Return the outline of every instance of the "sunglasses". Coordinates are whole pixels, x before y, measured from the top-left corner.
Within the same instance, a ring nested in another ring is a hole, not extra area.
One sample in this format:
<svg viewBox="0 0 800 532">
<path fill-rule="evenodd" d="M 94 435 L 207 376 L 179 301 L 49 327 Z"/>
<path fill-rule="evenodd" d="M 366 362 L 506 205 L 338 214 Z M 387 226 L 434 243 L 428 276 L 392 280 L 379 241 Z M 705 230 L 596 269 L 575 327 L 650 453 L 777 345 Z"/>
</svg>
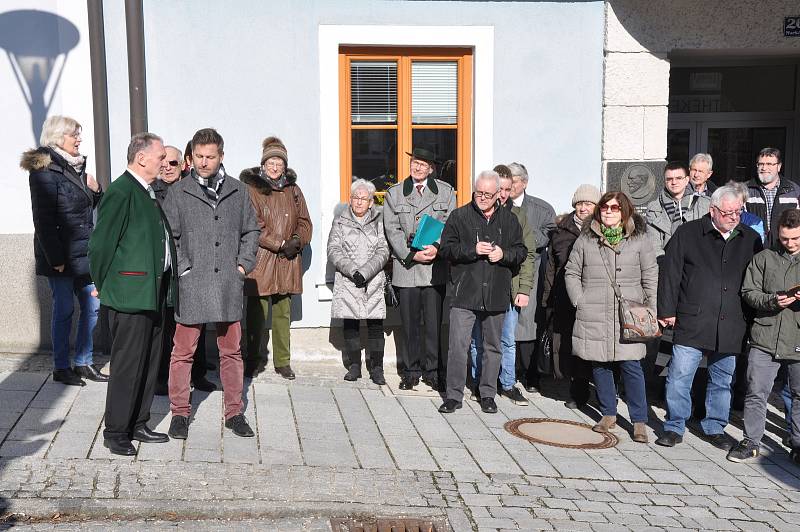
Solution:
<svg viewBox="0 0 800 532">
<path fill-rule="evenodd" d="M 604 205 L 598 207 L 601 212 L 614 212 L 612 213 L 620 212 L 621 208 L 620 205 L 616 204 L 608 204 Z"/>
<path fill-rule="evenodd" d="M 179 161 L 175 160 L 169 160 L 171 161 L 167 161 L 167 164 L 172 167 L 176 167 L 180 165 Z"/>
</svg>

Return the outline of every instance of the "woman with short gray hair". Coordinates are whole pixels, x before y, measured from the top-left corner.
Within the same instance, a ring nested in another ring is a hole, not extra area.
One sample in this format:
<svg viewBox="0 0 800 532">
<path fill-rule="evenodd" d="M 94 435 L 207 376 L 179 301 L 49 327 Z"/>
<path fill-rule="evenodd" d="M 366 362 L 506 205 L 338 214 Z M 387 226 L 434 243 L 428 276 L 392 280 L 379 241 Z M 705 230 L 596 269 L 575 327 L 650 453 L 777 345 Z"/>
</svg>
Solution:
<svg viewBox="0 0 800 532">
<path fill-rule="evenodd" d="M 388 244 L 385 238 L 381 211 L 374 207 L 375 186 L 366 180 L 358 179 L 351 186 L 349 207 L 334 219 L 327 246 L 328 259 L 336 270 L 331 308 L 333 319 L 343 319 L 344 352 L 348 368 L 344 380 L 354 381 L 361 377 L 361 350 L 359 330 L 360 319 L 366 320 L 368 332 L 368 350 L 370 354 L 368 368 L 371 380 L 378 385 L 385 385 L 383 366 L 384 345 L 383 320 L 387 314 L 384 296 L 385 276 L 383 270 L 389 258 Z"/>
<path fill-rule="evenodd" d="M 82 378 L 103 382 L 109 380 L 93 364 L 93 333 L 98 317 L 99 303 L 89 271 L 88 246 L 89 238 L 94 226 L 93 211 L 101 199 L 102 192 L 95 178 L 86 172 L 86 157 L 80 154 L 81 126 L 76 120 L 65 116 L 51 116 L 45 121 L 40 138 L 40 147 L 24 152 L 20 166 L 28 172 L 34 225 L 34 249 L 36 274 L 46 277 L 52 291 L 53 303 L 51 334 L 54 363 L 53 380 L 69 385 L 84 386 Z M 80 312 L 75 343 L 74 368 L 70 364 L 70 338 L 73 310 L 73 297 L 78 297 Z"/>
</svg>

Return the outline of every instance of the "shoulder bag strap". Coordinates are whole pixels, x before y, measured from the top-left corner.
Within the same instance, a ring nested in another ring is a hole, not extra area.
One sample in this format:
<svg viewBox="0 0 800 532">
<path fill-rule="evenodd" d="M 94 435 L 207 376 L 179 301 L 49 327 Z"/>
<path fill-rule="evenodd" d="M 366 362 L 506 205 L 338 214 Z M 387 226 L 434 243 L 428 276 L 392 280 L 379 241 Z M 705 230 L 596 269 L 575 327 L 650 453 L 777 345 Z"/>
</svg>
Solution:
<svg viewBox="0 0 800 532">
<path fill-rule="evenodd" d="M 609 278 L 616 297 L 621 300 L 622 296 L 621 291 L 612 274 L 609 263 L 606 260 L 602 253 L 602 248 L 603 244 L 599 242 L 598 251 L 605 267 L 607 274 Z"/>
</svg>

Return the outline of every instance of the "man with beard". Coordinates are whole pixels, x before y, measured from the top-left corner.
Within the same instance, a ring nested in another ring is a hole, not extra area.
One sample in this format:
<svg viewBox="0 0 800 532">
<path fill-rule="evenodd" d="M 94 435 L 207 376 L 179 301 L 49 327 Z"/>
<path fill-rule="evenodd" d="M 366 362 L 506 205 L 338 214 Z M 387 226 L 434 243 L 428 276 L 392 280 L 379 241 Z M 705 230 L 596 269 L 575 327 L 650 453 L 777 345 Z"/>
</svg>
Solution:
<svg viewBox="0 0 800 532">
<path fill-rule="evenodd" d="M 781 153 L 779 149 L 767 147 L 761 150 L 757 158 L 757 178 L 751 180 L 747 183 L 750 196 L 745 205 L 745 209 L 764 220 L 766 237 L 765 246 L 772 249 L 777 242 L 777 231 L 771 231 L 780 215 L 784 210 L 798 208 L 798 196 L 800 196 L 800 186 L 787 179 L 781 179 L 780 172 L 782 166 Z"/>
</svg>

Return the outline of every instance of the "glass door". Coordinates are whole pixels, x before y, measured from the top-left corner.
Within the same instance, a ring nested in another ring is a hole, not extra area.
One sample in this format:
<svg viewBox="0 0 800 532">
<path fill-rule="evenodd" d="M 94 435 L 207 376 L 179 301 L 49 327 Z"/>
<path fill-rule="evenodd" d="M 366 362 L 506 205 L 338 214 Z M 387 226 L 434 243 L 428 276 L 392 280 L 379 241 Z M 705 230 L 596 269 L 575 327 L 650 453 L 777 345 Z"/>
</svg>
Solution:
<svg viewBox="0 0 800 532">
<path fill-rule="evenodd" d="M 783 169 L 792 168 L 792 154 L 787 152 L 787 147 L 792 146 L 793 126 L 791 121 L 774 122 L 770 121 L 737 121 L 701 122 L 701 140 L 700 151 L 710 153 L 714 160 L 712 180 L 717 184 L 723 184 L 730 180 L 747 181 L 756 175 L 755 163 L 758 152 L 765 147 L 772 147 L 780 150 L 783 158 Z"/>
<path fill-rule="evenodd" d="M 667 161 L 683 161 L 688 162 L 692 155 L 699 151 L 698 131 L 698 123 L 691 121 L 670 121 L 668 126 L 667 139 Z"/>
</svg>

